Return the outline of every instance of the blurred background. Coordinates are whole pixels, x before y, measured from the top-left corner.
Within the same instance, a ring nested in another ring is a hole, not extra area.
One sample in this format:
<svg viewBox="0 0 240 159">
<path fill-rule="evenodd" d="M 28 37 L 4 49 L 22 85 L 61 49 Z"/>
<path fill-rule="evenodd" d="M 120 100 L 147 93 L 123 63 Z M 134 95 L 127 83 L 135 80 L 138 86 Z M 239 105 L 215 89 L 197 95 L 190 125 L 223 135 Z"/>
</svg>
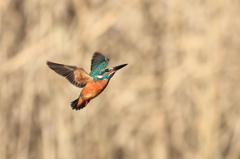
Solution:
<svg viewBox="0 0 240 159">
<path fill-rule="evenodd" d="M 157 0 L 9 0 L 0 1 L 0 112 L 0 159 L 7 159 L 240 159 L 240 153 L 240 46 L 240 1 L 234 0 L 227 1 L 221 0 L 206 1 L 202 0 L 189 1 L 185 0 L 173 1 Z M 101 52 L 110 59 L 110 66 L 128 63 L 126 67 L 117 72 L 104 92 L 83 109 L 79 111 L 71 110 L 70 103 L 77 98 L 81 90 L 48 68 L 46 64 L 47 60 L 55 62 L 80 66 L 89 72 L 91 58 L 95 51 Z"/>
</svg>

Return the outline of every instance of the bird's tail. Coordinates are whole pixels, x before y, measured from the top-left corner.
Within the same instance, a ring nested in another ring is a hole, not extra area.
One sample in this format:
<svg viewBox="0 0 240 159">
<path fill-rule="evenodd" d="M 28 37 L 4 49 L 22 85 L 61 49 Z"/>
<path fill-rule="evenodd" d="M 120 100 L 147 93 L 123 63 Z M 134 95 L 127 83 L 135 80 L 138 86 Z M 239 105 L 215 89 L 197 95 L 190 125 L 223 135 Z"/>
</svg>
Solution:
<svg viewBox="0 0 240 159">
<path fill-rule="evenodd" d="M 71 105 L 72 109 L 79 110 L 85 107 L 90 101 L 91 100 L 87 101 L 82 100 L 81 96 L 80 98 L 78 98 L 75 100 L 71 102 Z"/>
</svg>

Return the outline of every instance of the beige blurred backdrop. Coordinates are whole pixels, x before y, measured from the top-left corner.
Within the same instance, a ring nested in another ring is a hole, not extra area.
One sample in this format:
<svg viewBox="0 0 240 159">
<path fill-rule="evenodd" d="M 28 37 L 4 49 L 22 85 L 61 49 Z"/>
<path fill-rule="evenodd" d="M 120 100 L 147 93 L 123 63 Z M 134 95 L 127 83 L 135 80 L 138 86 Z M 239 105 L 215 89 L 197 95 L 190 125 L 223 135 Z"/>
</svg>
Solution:
<svg viewBox="0 0 240 159">
<path fill-rule="evenodd" d="M 209 1 L 199 0 L 192 1 L 182 0 L 177 1 L 169 0 L 36 0 L 1 0 L 0 6 L 0 159 L 7 159 L 226 159 L 240 159 L 240 153 L 240 23 L 240 0 L 213 0 Z M 55 62 L 80 66 L 89 72 L 91 57 L 95 51 L 99 51 L 111 59 L 110 66 L 128 63 L 126 67 L 116 73 L 103 93 L 95 99 L 91 101 L 87 107 L 79 111 L 72 110 L 69 103 L 77 98 L 81 90 L 48 68 L 46 64 L 47 60 Z"/>
</svg>

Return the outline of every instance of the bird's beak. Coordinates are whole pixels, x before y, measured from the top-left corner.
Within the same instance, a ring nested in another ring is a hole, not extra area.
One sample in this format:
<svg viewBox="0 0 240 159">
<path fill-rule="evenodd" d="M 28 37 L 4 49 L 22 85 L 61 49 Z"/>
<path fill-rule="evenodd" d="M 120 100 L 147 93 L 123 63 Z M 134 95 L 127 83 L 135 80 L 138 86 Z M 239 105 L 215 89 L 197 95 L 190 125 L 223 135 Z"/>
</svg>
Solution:
<svg viewBox="0 0 240 159">
<path fill-rule="evenodd" d="M 128 64 L 123 64 L 121 65 L 120 65 L 112 67 L 112 71 L 116 71 L 126 66 Z"/>
</svg>

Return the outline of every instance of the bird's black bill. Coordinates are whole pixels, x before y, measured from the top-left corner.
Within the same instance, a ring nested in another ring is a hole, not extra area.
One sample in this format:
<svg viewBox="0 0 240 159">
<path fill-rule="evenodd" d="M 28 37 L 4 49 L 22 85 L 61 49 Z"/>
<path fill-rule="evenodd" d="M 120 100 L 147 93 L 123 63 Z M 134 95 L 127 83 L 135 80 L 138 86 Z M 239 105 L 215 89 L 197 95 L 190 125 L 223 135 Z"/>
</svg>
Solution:
<svg viewBox="0 0 240 159">
<path fill-rule="evenodd" d="M 116 71 L 126 66 L 128 64 L 123 64 L 121 65 L 120 65 L 113 67 L 113 71 Z"/>
</svg>

